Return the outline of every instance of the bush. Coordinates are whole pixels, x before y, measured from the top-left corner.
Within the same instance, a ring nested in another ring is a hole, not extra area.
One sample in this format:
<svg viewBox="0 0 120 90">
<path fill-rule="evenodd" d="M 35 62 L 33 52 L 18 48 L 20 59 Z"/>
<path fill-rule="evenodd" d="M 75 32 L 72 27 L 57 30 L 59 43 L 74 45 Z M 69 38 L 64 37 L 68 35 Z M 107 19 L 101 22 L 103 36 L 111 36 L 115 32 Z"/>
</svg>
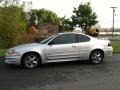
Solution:
<svg viewBox="0 0 120 90">
<path fill-rule="evenodd" d="M 22 8 L 17 6 L 11 6 L 13 5 L 9 6 L 0 7 L 0 48 L 8 48 L 15 45 L 19 44 L 23 41 L 21 39 L 23 34 L 25 33 L 26 29 L 26 24 L 27 26 L 25 19 L 24 21 L 23 10 Z"/>
</svg>

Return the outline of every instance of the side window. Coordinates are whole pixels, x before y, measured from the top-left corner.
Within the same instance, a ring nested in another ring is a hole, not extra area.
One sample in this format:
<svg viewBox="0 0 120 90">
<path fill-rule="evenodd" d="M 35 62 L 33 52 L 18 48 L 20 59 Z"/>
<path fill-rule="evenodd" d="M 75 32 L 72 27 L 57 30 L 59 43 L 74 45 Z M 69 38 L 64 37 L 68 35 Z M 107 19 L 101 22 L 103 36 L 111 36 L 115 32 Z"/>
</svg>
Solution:
<svg viewBox="0 0 120 90">
<path fill-rule="evenodd" d="M 52 42 L 52 44 L 63 44 L 76 43 L 77 42 L 76 38 L 76 34 L 63 34 L 55 38 Z"/>
<path fill-rule="evenodd" d="M 77 37 L 78 42 L 86 42 L 90 41 L 90 38 L 84 35 L 78 34 Z"/>
</svg>

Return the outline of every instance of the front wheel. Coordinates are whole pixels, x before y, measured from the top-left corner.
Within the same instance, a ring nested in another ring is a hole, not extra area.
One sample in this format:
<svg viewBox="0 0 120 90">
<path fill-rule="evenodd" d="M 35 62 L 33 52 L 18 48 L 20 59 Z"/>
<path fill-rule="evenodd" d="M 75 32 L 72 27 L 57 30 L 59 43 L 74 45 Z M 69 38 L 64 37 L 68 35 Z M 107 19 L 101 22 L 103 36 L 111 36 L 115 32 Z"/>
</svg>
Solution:
<svg viewBox="0 0 120 90">
<path fill-rule="evenodd" d="M 94 64 L 98 64 L 102 62 L 103 60 L 103 56 L 102 52 L 95 50 L 97 51 L 93 51 L 90 56 L 90 62 Z"/>
<path fill-rule="evenodd" d="M 23 66 L 26 68 L 35 68 L 39 65 L 40 61 L 40 57 L 36 54 L 32 53 L 30 53 L 26 54 L 23 58 Z"/>
</svg>

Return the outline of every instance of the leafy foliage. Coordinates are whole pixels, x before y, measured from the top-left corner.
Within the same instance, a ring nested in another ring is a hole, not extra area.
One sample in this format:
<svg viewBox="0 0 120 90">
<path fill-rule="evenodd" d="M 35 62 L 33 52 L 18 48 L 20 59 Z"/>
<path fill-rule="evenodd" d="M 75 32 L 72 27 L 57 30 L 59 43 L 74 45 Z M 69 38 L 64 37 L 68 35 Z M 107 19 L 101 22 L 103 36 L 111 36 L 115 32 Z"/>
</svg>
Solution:
<svg viewBox="0 0 120 90">
<path fill-rule="evenodd" d="M 57 14 L 49 10 L 43 9 L 38 10 L 34 9 L 31 11 L 31 16 L 29 20 L 29 25 L 31 25 L 29 26 L 34 25 L 34 26 L 42 23 L 48 23 L 58 25 L 59 23 L 59 17 L 56 15 Z"/>
<path fill-rule="evenodd" d="M 75 28 L 72 27 L 74 27 L 72 21 L 70 19 L 66 19 L 65 17 L 61 18 L 60 17 L 60 22 L 59 27 L 58 27 L 60 32 L 71 31 Z"/>
<path fill-rule="evenodd" d="M 26 30 L 26 23 L 24 19 L 23 13 L 23 9 L 24 8 L 13 5 L 3 5 L 5 6 L 1 6 L 0 9 L 0 48 L 7 48 L 12 46 L 15 45 L 19 44 L 21 41 L 22 34 L 24 34 Z"/>
<path fill-rule="evenodd" d="M 84 4 L 82 3 L 80 4 L 78 8 L 74 8 L 73 12 L 74 14 L 74 16 L 73 14 L 71 18 L 74 25 L 80 27 L 82 30 L 83 31 L 87 30 L 90 26 L 97 24 L 99 22 L 95 19 L 97 19 L 96 13 L 92 11 L 92 9 L 89 2 Z"/>
</svg>

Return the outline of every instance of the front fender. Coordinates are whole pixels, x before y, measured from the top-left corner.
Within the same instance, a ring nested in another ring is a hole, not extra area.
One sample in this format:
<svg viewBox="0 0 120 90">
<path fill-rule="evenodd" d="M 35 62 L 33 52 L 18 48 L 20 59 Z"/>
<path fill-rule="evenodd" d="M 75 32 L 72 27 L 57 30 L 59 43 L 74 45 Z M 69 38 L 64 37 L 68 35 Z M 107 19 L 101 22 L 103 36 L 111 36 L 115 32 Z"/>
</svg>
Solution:
<svg viewBox="0 0 120 90">
<path fill-rule="evenodd" d="M 43 52 L 43 49 L 39 48 L 28 48 L 30 49 L 26 48 L 24 49 L 22 51 L 22 48 L 20 52 L 21 56 L 21 60 L 23 56 L 23 55 L 30 52 L 34 52 L 40 55 L 41 59 L 41 62 L 44 63 L 45 61 L 45 57 L 43 56 L 45 56 Z"/>
</svg>

